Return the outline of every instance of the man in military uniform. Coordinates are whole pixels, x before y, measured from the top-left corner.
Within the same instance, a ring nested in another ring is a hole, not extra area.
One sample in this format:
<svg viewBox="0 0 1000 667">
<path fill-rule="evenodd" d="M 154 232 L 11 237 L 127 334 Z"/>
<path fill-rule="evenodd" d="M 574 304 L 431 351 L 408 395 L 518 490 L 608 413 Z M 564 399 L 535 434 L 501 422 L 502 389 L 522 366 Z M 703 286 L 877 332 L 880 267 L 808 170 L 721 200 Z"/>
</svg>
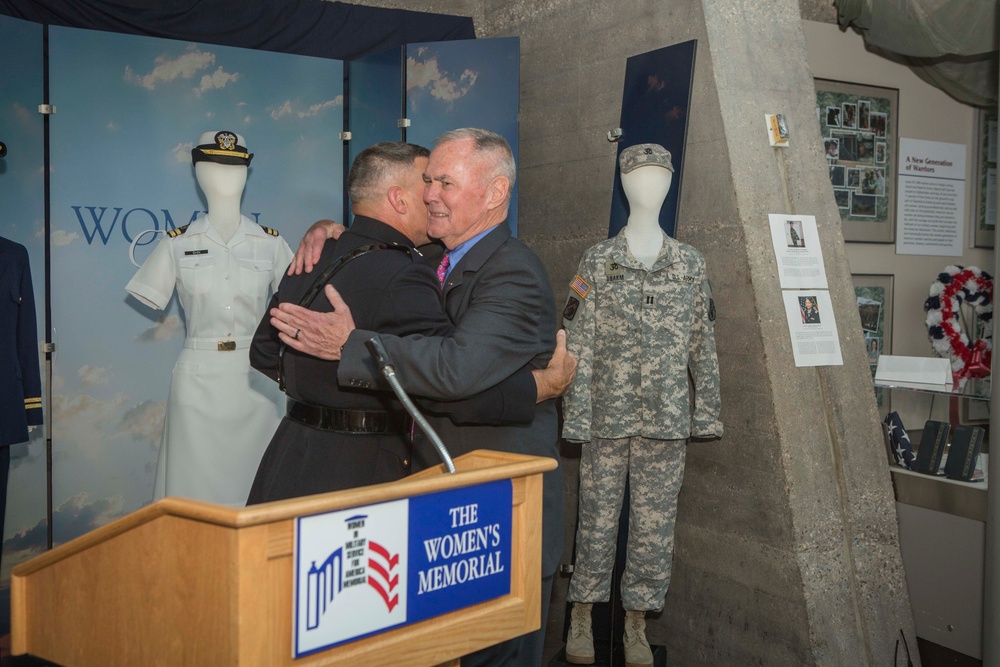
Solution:
<svg viewBox="0 0 1000 667">
<path fill-rule="evenodd" d="M 384 142 L 368 148 L 357 157 L 348 176 L 348 191 L 355 216 L 353 225 L 336 240 L 326 240 L 314 273 L 284 276 L 270 307 L 290 303 L 323 313 L 331 312 L 330 302 L 318 291 L 329 284 L 339 289 L 360 327 L 382 334 L 444 336 L 451 334 L 454 327 L 442 309 L 441 289 L 433 268 L 414 247 L 427 242 L 428 211 L 424 203 L 422 174 L 428 162 L 428 150 L 411 144 Z M 289 346 L 283 350 L 279 332 L 265 315 L 258 328 L 250 352 L 252 366 L 285 385 L 288 409 L 260 463 L 248 503 L 252 504 L 401 479 L 409 472 L 412 460 L 405 413 L 391 393 L 337 385 L 338 362 L 317 358 Z M 535 400 L 547 398 L 544 390 L 568 385 L 570 376 L 550 384 L 543 380 L 553 377 L 524 365 L 501 383 L 465 401 L 441 402 L 422 401 L 425 408 L 448 415 L 456 423 L 503 424 L 530 424 L 535 417 Z M 317 333 L 304 326 L 293 331 L 292 343 L 315 342 Z M 342 261 L 336 273 L 323 275 L 322 269 L 335 268 Z M 436 457 L 433 452 L 415 452 L 418 457 Z M 551 373 L 562 375 L 566 369 L 554 368 Z"/>
<path fill-rule="evenodd" d="M 631 492 L 626 566 L 620 589 L 626 614 L 624 645 L 627 665 L 652 665 L 652 655 L 644 634 L 644 612 L 661 610 L 669 584 L 677 500 L 682 481 L 687 437 L 721 437 L 719 375 L 713 331 L 715 315 L 703 257 L 692 246 L 674 240 L 660 230 L 657 215 L 668 192 L 673 171 L 669 152 L 654 143 L 626 148 L 621 155 L 622 184 L 631 206 L 628 226 L 617 236 L 597 244 L 584 252 L 563 313 L 569 349 L 579 359 L 578 374 L 564 402 L 563 439 L 582 443 L 576 562 L 567 598 L 574 602 L 566 658 L 576 664 L 593 664 L 595 655 L 590 625 L 592 603 L 609 601 L 619 517 L 627 478 Z M 694 384 L 694 408 L 692 412 L 688 380 L 689 372 Z M 648 265 L 636 258 L 649 257 Z"/>
</svg>

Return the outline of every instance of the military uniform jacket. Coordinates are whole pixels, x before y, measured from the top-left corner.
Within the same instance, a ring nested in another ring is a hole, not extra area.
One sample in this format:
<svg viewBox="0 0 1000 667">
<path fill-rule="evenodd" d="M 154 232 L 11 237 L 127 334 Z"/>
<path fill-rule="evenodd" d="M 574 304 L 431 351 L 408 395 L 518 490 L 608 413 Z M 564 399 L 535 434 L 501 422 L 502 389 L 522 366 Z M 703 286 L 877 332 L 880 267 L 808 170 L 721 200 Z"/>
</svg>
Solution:
<svg viewBox="0 0 1000 667">
<path fill-rule="evenodd" d="M 42 423 L 41 385 L 34 297 L 27 250 L 21 245 L 0 236 L 0 351 L 0 375 L 4 378 L 0 383 L 0 447 L 28 441 L 28 425 L 38 425 Z"/>
<path fill-rule="evenodd" d="M 631 256 L 623 233 L 589 248 L 582 258 L 563 313 L 569 349 L 579 360 L 576 378 L 564 402 L 563 438 L 575 441 L 640 436 L 657 439 L 721 436 L 719 375 L 714 336 L 714 310 L 703 257 L 695 249 L 664 234 L 662 250 L 650 271 Z M 689 373 L 694 384 L 693 410 L 689 385 Z"/>
</svg>

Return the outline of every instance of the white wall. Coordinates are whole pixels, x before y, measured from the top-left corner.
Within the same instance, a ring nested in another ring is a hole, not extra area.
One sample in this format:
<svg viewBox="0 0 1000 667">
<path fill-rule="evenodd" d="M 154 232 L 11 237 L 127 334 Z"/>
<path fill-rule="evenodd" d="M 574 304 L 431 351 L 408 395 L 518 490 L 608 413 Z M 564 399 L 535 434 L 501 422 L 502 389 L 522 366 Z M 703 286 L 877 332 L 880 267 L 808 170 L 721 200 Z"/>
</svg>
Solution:
<svg viewBox="0 0 1000 667">
<path fill-rule="evenodd" d="M 842 31 L 835 25 L 804 20 L 803 24 L 810 67 L 815 77 L 895 88 L 899 90 L 899 119 L 897 128 L 899 137 L 963 144 L 967 145 L 965 233 L 965 250 L 962 257 L 897 255 L 893 244 L 846 243 L 852 274 L 894 274 L 894 306 L 891 348 L 892 354 L 934 357 L 924 322 L 923 303 L 937 274 L 948 264 L 976 266 L 993 273 L 994 253 L 993 249 L 971 248 L 973 236 L 972 219 L 975 213 L 975 181 L 976 109 L 957 101 L 920 79 L 906 67 L 866 51 L 861 35 L 852 30 Z M 909 429 L 918 429 L 928 417 L 929 400 L 894 392 L 892 409 L 901 410 L 901 416 Z M 947 400 L 940 399 L 935 403 L 934 418 L 946 419 Z"/>
</svg>

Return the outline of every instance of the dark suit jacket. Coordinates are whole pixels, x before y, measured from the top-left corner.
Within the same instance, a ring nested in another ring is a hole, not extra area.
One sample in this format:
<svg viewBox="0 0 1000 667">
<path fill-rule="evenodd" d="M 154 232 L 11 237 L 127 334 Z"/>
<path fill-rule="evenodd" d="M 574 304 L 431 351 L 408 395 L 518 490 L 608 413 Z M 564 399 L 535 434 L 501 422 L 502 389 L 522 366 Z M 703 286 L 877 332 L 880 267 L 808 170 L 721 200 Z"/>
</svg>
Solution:
<svg viewBox="0 0 1000 667">
<path fill-rule="evenodd" d="M 555 346 L 556 318 L 555 303 L 547 274 L 537 255 L 514 237 L 503 223 L 476 243 L 453 269 L 444 287 L 445 310 L 456 327 L 451 337 L 407 336 L 381 336 L 401 383 L 410 392 L 445 400 L 476 394 L 527 364 L 536 368 L 545 366 Z M 480 448 L 547 456 L 558 461 L 556 401 L 549 400 L 537 406 L 534 421 L 524 426 L 459 426 L 439 418 L 433 424 L 454 456 Z M 553 575 L 561 556 L 563 541 L 562 510 L 562 471 L 560 467 L 544 476 L 544 494 L 542 576 Z M 368 387 L 381 386 L 381 380 L 363 344 L 372 333 L 358 329 L 349 336 L 337 373 L 341 386 Z M 426 446 L 423 460 L 414 452 L 414 468 L 438 464 Z"/>
<path fill-rule="evenodd" d="M 27 250 L 21 245 L 0 236 L 0 377 L 4 378 L 0 383 L 0 447 L 28 441 L 28 425 L 42 424 L 41 386 L 34 296 Z"/>
</svg>

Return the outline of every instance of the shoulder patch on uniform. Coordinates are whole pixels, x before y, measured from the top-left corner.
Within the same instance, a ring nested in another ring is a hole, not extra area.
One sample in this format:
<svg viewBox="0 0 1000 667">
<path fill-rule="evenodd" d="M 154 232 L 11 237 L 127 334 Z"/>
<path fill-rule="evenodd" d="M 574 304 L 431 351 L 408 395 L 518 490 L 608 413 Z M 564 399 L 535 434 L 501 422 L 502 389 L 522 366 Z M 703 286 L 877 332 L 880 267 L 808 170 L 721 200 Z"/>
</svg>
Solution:
<svg viewBox="0 0 1000 667">
<path fill-rule="evenodd" d="M 710 298 L 709 301 L 709 308 L 708 315 L 709 321 L 714 322 L 716 319 L 716 308 L 714 303 L 714 299 Z"/>
<path fill-rule="evenodd" d="M 190 225 L 185 225 L 174 229 L 167 232 L 167 235 L 172 238 L 184 234 L 187 230 Z"/>
<path fill-rule="evenodd" d="M 269 235 L 277 237 L 279 234 L 277 230 L 263 225 L 259 225 L 264 232 Z"/>
<path fill-rule="evenodd" d="M 572 321 L 576 315 L 580 302 L 577 298 L 570 296 L 567 301 L 566 305 L 563 312 L 563 316 L 565 320 Z"/>
<path fill-rule="evenodd" d="M 570 285 L 570 289 L 577 293 L 581 299 L 585 299 L 589 293 L 591 287 L 580 275 L 576 275 Z"/>
</svg>

